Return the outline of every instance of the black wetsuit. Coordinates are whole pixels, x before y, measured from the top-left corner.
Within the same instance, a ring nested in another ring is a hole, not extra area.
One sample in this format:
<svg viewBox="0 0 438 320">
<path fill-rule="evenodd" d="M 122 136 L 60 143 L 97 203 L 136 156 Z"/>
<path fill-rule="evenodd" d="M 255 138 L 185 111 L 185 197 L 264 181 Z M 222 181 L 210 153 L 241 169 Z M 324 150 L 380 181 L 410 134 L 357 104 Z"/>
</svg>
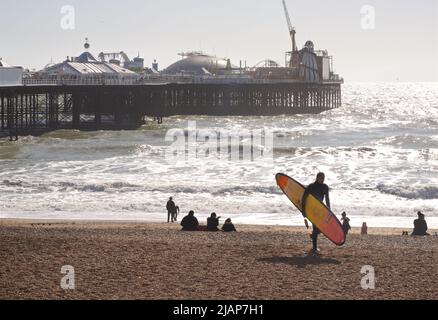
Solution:
<svg viewBox="0 0 438 320">
<path fill-rule="evenodd" d="M 330 208 L 329 189 L 329 188 L 326 184 L 322 184 L 318 182 L 316 182 L 309 185 L 304 192 L 302 200 L 303 216 L 306 217 L 305 213 L 305 208 L 307 197 L 311 194 L 322 202 L 323 202 L 325 197 L 328 208 Z M 318 235 L 322 232 L 314 225 L 313 226 L 313 231 L 311 236 L 313 245 L 313 250 L 317 251 L 317 239 Z"/>
</svg>

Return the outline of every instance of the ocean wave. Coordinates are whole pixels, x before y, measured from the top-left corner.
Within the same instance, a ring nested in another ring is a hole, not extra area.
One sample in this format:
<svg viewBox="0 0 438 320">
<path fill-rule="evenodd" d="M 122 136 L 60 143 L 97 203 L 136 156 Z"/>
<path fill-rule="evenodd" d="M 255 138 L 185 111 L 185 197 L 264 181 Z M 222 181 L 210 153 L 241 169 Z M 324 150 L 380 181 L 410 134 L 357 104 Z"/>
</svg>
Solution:
<svg viewBox="0 0 438 320">
<path fill-rule="evenodd" d="M 112 182 L 99 184 L 97 183 L 76 183 L 68 181 L 37 182 L 33 182 L 20 180 L 13 181 L 9 180 L 3 180 L 0 184 L 9 189 L 14 189 L 29 190 L 29 192 L 66 192 L 77 191 L 88 192 L 123 191 L 127 191 L 125 192 L 142 189 L 145 188 L 141 185 L 137 185 L 124 182 Z"/>
<path fill-rule="evenodd" d="M 438 148 L 438 141 L 435 136 L 416 135 L 406 134 L 398 135 L 386 137 L 381 139 L 374 142 L 374 144 L 379 145 L 386 145 L 405 148 L 419 149 L 424 148 Z"/>
<path fill-rule="evenodd" d="M 349 153 L 355 153 L 362 154 L 373 153 L 377 152 L 377 149 L 369 147 L 311 147 L 313 148 L 307 147 L 294 147 L 283 146 L 279 147 L 274 147 L 273 149 L 274 155 L 284 155 L 307 156 L 315 156 L 325 154 L 335 155 Z"/>
<path fill-rule="evenodd" d="M 250 186 L 252 187 L 244 186 L 236 186 L 232 187 L 222 188 L 212 193 L 213 195 L 234 194 L 252 194 L 256 193 L 271 194 L 281 194 L 281 192 L 279 188 L 275 186 L 268 187 L 258 186 Z"/>
<path fill-rule="evenodd" d="M 199 194 L 203 193 L 210 194 L 214 196 L 239 195 L 251 195 L 256 193 L 263 194 L 281 194 L 281 191 L 275 186 L 266 187 L 262 186 L 231 186 L 222 188 L 220 187 L 213 188 L 215 187 L 208 188 L 180 187 L 171 186 L 167 187 L 163 187 L 151 189 L 145 189 L 145 191 L 172 194 L 184 193 L 185 194 Z"/>
<path fill-rule="evenodd" d="M 134 184 L 120 181 L 103 183 L 76 183 L 68 181 L 62 181 L 46 183 L 44 182 L 31 182 L 19 180 L 15 181 L 3 180 L 0 185 L 7 187 L 13 191 L 19 189 L 23 191 L 29 190 L 29 192 L 70 192 L 74 191 L 96 193 L 107 192 L 105 193 L 120 192 L 145 192 L 169 194 L 198 194 L 202 193 L 206 194 L 210 194 L 214 196 L 227 195 L 251 195 L 256 193 L 263 194 L 281 194 L 281 191 L 275 186 L 249 186 L 241 185 L 222 187 L 199 187 L 177 186 L 163 186 L 159 187 Z"/>
<path fill-rule="evenodd" d="M 389 194 L 408 199 L 418 199 L 425 200 L 438 199 L 438 186 L 413 186 L 409 187 L 405 186 L 394 186 L 382 184 L 378 184 L 377 189 L 382 193 Z"/>
</svg>

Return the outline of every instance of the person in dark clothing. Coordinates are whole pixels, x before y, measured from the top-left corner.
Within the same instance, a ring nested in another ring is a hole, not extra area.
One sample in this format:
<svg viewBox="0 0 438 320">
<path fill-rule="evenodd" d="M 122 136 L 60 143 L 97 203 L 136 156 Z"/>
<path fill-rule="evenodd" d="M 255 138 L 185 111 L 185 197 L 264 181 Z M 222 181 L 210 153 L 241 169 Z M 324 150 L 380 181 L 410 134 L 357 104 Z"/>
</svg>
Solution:
<svg viewBox="0 0 438 320">
<path fill-rule="evenodd" d="M 324 183 L 325 179 L 325 174 L 321 172 L 317 174 L 316 181 L 308 186 L 305 191 L 302 198 L 302 209 L 304 218 L 306 218 L 305 211 L 306 213 L 306 205 L 307 197 L 311 194 L 322 202 L 325 200 L 328 208 L 330 208 L 329 187 Z M 319 250 L 317 246 L 317 240 L 318 236 L 321 232 L 317 227 L 313 225 L 313 230 L 311 236 L 313 248 L 312 249 L 313 253 L 317 253 Z"/>
<path fill-rule="evenodd" d="M 180 209 L 179 206 L 175 206 L 175 208 L 173 216 L 173 220 L 176 221 L 177 221 L 179 213 L 180 213 Z"/>
<path fill-rule="evenodd" d="M 414 229 L 412 235 L 417 236 L 426 236 L 430 235 L 427 233 L 428 228 L 427 223 L 425 219 L 425 215 L 419 211 L 418 210 L 417 216 L 418 214 L 418 219 L 414 220 Z"/>
<path fill-rule="evenodd" d="M 347 217 L 346 212 L 343 212 L 342 215 L 342 220 L 341 218 L 342 224 L 342 228 L 344 232 L 345 235 L 348 235 L 349 231 L 350 229 L 351 231 L 351 227 L 349 223 L 350 221 L 351 220 Z"/>
<path fill-rule="evenodd" d="M 168 202 L 167 203 L 166 208 L 168 212 L 168 223 L 171 222 L 173 223 L 174 221 L 174 215 L 176 210 L 176 206 L 174 202 L 172 197 L 170 197 Z"/>
<path fill-rule="evenodd" d="M 218 227 L 219 225 L 219 221 L 220 217 L 218 217 L 217 218 L 216 213 L 212 213 L 210 217 L 208 218 L 207 219 L 207 230 L 210 231 L 219 231 Z"/>
<path fill-rule="evenodd" d="M 181 224 L 182 228 L 183 227 L 182 231 L 197 231 L 199 226 L 199 223 L 197 219 L 194 215 L 194 211 L 190 211 L 188 215 L 182 219 Z"/>
<path fill-rule="evenodd" d="M 228 218 L 225 222 L 222 228 L 222 231 L 225 232 L 237 232 L 237 231 L 235 227 L 230 218 Z"/>
</svg>

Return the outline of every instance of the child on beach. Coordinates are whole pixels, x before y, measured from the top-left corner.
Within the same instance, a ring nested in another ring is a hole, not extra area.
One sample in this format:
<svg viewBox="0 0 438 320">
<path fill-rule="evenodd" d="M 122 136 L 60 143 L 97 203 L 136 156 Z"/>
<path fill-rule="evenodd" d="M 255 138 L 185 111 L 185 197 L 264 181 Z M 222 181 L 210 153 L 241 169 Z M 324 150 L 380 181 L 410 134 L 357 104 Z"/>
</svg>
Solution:
<svg viewBox="0 0 438 320">
<path fill-rule="evenodd" d="M 237 232 L 237 231 L 235 227 L 230 218 L 228 218 L 225 222 L 222 228 L 222 231 L 225 232 Z"/>
<path fill-rule="evenodd" d="M 173 220 L 176 221 L 177 221 L 179 213 L 180 213 L 180 209 L 179 206 L 175 206 L 175 208 L 173 216 Z"/>
<path fill-rule="evenodd" d="M 349 225 L 350 219 L 346 216 L 346 212 L 343 212 L 342 215 L 342 220 L 341 218 L 342 224 L 342 228 L 344 232 L 344 233 L 346 236 L 351 228 L 350 223 Z"/>
<path fill-rule="evenodd" d="M 363 224 L 361 230 L 361 235 L 367 235 L 368 233 L 368 227 L 366 222 L 363 222 Z"/>
</svg>

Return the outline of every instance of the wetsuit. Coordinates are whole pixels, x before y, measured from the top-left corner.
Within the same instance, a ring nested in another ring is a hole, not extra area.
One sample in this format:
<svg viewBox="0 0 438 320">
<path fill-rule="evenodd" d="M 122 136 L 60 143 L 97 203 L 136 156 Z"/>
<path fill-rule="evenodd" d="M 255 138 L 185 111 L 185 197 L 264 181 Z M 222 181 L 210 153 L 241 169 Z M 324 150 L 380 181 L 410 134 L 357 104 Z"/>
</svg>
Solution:
<svg viewBox="0 0 438 320">
<path fill-rule="evenodd" d="M 330 208 L 329 189 L 329 188 L 326 184 L 322 184 L 318 182 L 317 182 L 310 184 L 306 189 L 303 195 L 302 201 L 303 215 L 306 219 L 305 210 L 305 208 L 307 197 L 311 194 L 322 202 L 326 199 L 326 201 L 328 208 Z M 322 232 L 314 225 L 313 226 L 313 231 L 311 236 L 313 245 L 313 250 L 316 251 L 317 249 L 317 239 L 318 235 Z"/>
</svg>

